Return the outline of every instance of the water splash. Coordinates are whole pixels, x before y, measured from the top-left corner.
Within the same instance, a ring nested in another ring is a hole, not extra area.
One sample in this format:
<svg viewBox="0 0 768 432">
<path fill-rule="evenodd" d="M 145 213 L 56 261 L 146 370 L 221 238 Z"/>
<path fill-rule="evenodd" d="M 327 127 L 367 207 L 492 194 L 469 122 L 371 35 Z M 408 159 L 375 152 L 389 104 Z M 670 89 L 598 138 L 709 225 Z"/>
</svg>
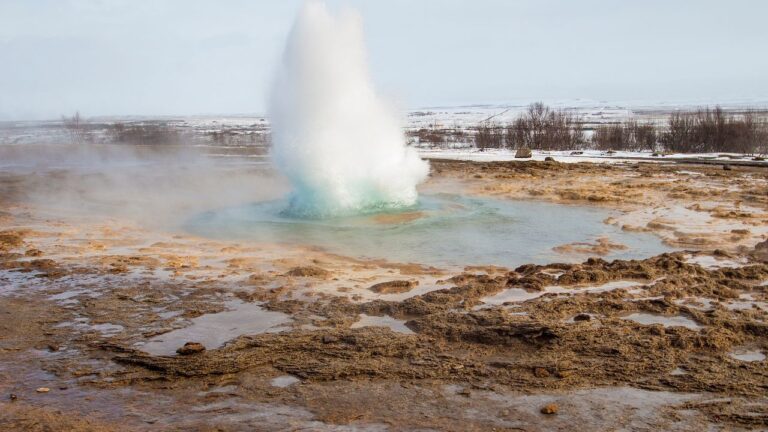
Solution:
<svg viewBox="0 0 768 432">
<path fill-rule="evenodd" d="M 289 35 L 281 66 L 274 82 L 270 103 L 273 145 L 272 155 L 277 167 L 292 183 L 294 190 L 286 213 L 292 216 L 314 218 L 374 212 L 411 206 L 415 204 L 418 197 L 416 187 L 428 175 L 429 165 L 419 157 L 415 150 L 406 146 L 398 114 L 375 93 L 367 66 L 361 19 L 357 13 L 346 11 L 336 16 L 331 15 L 321 1 L 309 1 L 304 4 Z"/>
</svg>

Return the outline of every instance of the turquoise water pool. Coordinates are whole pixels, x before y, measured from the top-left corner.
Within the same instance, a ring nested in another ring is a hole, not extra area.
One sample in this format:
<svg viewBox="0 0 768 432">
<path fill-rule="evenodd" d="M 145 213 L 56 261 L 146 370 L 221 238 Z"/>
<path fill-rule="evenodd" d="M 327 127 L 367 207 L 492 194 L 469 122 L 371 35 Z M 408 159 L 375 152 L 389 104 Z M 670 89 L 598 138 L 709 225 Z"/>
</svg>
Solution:
<svg viewBox="0 0 768 432">
<path fill-rule="evenodd" d="M 657 237 L 648 233 L 624 232 L 618 227 L 602 223 L 615 212 L 600 208 L 556 204 L 532 201 L 499 200 L 448 194 L 421 195 L 418 205 L 394 212 L 326 219 L 303 219 L 286 216 L 283 211 L 287 204 L 284 200 L 267 201 L 209 211 L 195 216 L 185 224 L 185 228 L 194 234 L 215 238 L 318 246 L 330 252 L 360 258 L 384 259 L 396 262 L 408 262 L 445 267 L 473 265 L 498 265 L 512 268 L 525 263 L 573 262 L 585 259 L 588 255 L 556 253 L 552 247 L 575 242 L 593 242 L 600 237 L 608 237 L 613 242 L 628 246 L 623 250 L 617 250 L 603 257 L 607 259 L 644 258 L 671 250 Z"/>
</svg>

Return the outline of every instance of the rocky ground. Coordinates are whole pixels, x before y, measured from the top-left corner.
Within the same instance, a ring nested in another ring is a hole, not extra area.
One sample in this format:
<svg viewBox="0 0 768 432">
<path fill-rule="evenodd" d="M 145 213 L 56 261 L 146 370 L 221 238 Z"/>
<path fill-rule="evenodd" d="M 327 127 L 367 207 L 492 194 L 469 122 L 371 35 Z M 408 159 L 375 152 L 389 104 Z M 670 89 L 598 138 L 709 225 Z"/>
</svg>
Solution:
<svg viewBox="0 0 768 432">
<path fill-rule="evenodd" d="M 432 176 L 424 189 L 448 189 L 507 199 L 531 199 L 611 207 L 621 214 L 604 222 L 626 230 L 652 232 L 679 251 L 635 261 L 605 261 L 599 257 L 623 246 L 608 239 L 556 246 L 560 252 L 584 258 L 581 263 L 445 269 L 335 255 L 307 246 L 215 241 L 145 226 L 129 218 L 104 217 L 72 218 L 26 198 L 28 179 L 11 173 L 0 175 L 0 425 L 5 430 L 497 430 L 747 430 L 768 428 L 768 169 L 640 163 L 606 165 L 523 162 L 480 163 L 432 160 Z"/>
</svg>

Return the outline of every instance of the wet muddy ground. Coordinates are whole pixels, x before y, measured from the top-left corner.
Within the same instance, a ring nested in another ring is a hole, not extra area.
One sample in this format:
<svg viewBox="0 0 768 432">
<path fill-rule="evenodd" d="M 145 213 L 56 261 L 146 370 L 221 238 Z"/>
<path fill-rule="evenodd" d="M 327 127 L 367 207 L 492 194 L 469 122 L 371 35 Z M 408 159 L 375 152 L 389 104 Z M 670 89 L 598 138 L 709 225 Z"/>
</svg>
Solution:
<svg viewBox="0 0 768 432">
<path fill-rule="evenodd" d="M 600 258 L 623 246 L 608 238 L 555 247 L 572 259 L 541 265 L 443 268 L 338 255 L 310 246 L 210 240 L 177 231 L 152 228 L 131 219 L 111 216 L 73 217 L 26 198 L 30 175 L 0 174 L 0 425 L 5 430 L 512 430 L 761 430 L 768 425 L 768 169 L 744 167 L 686 166 L 639 163 L 610 165 L 521 162 L 480 163 L 432 160 L 432 176 L 423 190 L 457 190 L 467 194 L 513 200 L 528 199 L 608 207 L 620 213 L 604 223 L 655 234 L 677 251 L 640 260 L 610 261 Z"/>
</svg>

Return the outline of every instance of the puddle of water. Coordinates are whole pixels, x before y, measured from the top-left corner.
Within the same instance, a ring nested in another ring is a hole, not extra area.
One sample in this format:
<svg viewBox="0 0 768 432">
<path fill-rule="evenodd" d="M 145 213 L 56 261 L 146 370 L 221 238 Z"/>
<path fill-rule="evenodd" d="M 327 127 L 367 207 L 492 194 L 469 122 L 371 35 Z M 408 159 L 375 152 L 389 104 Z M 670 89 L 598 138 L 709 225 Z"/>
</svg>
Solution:
<svg viewBox="0 0 768 432">
<path fill-rule="evenodd" d="M 641 301 L 649 301 L 660 300 L 664 299 L 664 295 L 660 295 L 658 296 L 653 296 L 639 297 L 630 299 L 630 301 L 638 302 Z"/>
<path fill-rule="evenodd" d="M 385 425 L 375 423 L 371 424 L 339 425 L 327 424 L 315 419 L 314 415 L 304 408 L 293 405 L 285 405 L 250 402 L 241 402 L 233 398 L 202 404 L 196 406 L 179 418 L 172 419 L 173 423 L 166 421 L 160 429 L 193 430 L 200 427 L 198 423 L 215 424 L 226 430 L 269 430 L 289 430 L 341 432 L 384 432 L 390 429 Z"/>
<path fill-rule="evenodd" d="M 270 382 L 271 386 L 283 388 L 288 387 L 296 383 L 300 382 L 300 379 L 290 375 L 280 376 L 272 379 Z"/>
<path fill-rule="evenodd" d="M 264 310 L 259 303 L 245 303 L 238 300 L 234 300 L 226 303 L 228 311 L 212 314 L 203 315 L 192 319 L 190 326 L 179 329 L 151 338 L 140 349 L 152 355 L 174 355 L 177 349 L 187 342 L 200 342 L 208 349 L 219 348 L 227 342 L 241 335 L 257 334 L 267 332 L 279 332 L 287 329 L 283 326 L 292 321 L 290 317 L 284 313 Z"/>
<path fill-rule="evenodd" d="M 406 292 L 398 293 L 378 293 L 369 289 L 373 284 L 404 278 L 400 277 L 394 277 L 392 273 L 383 275 L 380 268 L 371 270 L 357 270 L 347 273 L 342 273 L 335 279 L 311 287 L 303 292 L 315 294 L 320 292 L 335 296 L 343 296 L 355 302 L 362 302 L 376 300 L 382 300 L 399 302 L 409 298 L 425 294 L 436 290 L 445 289 L 448 285 L 437 282 L 445 276 L 421 275 L 412 278 L 418 280 L 418 285 Z M 298 291 L 294 289 L 293 294 L 295 299 Z M 313 298 L 306 298 L 307 301 L 313 301 Z"/>
<path fill-rule="evenodd" d="M 742 267 L 747 264 L 747 261 L 743 259 L 739 260 L 725 259 L 718 259 L 712 256 L 702 255 L 694 256 L 687 259 L 686 262 L 692 264 L 697 264 L 706 269 L 730 268 L 735 267 Z"/>
<path fill-rule="evenodd" d="M 602 285 L 585 287 L 571 288 L 565 288 L 557 286 L 546 287 L 545 290 L 556 293 L 575 294 L 582 292 L 605 292 L 623 288 L 628 288 L 643 285 L 643 282 L 631 281 L 626 281 L 620 280 L 618 281 L 613 281 Z"/>
<path fill-rule="evenodd" d="M 121 325 L 114 324 L 108 323 L 102 324 L 96 324 L 91 326 L 92 329 L 98 331 L 103 335 L 107 336 L 116 334 L 122 332 L 125 328 Z"/>
<path fill-rule="evenodd" d="M 164 319 L 168 319 L 176 317 L 181 315 L 183 311 L 179 311 L 178 310 L 174 311 L 170 311 L 158 312 L 157 313 L 158 316 Z"/>
<path fill-rule="evenodd" d="M 412 330 L 405 325 L 406 320 L 398 320 L 389 316 L 371 316 L 364 314 L 360 314 L 360 319 L 351 325 L 351 328 L 374 327 L 389 327 L 392 331 L 407 334 L 415 334 Z"/>
<path fill-rule="evenodd" d="M 90 291 L 79 289 L 73 289 L 75 290 L 70 290 L 54 295 L 48 296 L 49 300 L 59 301 L 60 300 L 67 300 L 80 295 L 88 293 Z"/>
<path fill-rule="evenodd" d="M 703 311 L 713 310 L 712 300 L 707 298 L 701 297 L 686 297 L 686 298 L 674 300 L 674 304 L 681 306 L 686 306 L 695 309 Z"/>
<path fill-rule="evenodd" d="M 215 387 L 205 391 L 201 391 L 197 393 L 199 396 L 203 396 L 213 394 L 218 394 L 222 395 L 229 394 L 236 394 L 239 389 L 238 385 L 227 385 L 223 386 Z"/>
<path fill-rule="evenodd" d="M 519 288 L 509 288 L 498 293 L 492 296 L 482 298 L 481 300 L 484 304 L 489 306 L 496 305 L 502 305 L 506 303 L 513 303 L 522 302 L 540 297 L 547 293 L 544 291 L 536 291 L 532 292 Z"/>
<path fill-rule="evenodd" d="M 123 331 L 124 327 L 120 325 L 108 323 L 96 324 L 90 324 L 89 318 L 83 317 L 77 317 L 70 321 L 66 321 L 58 323 L 53 327 L 58 328 L 65 328 L 67 327 L 75 329 L 82 332 L 97 331 L 104 336 L 111 336 Z"/>
<path fill-rule="evenodd" d="M 749 310 L 755 308 L 764 310 L 768 310 L 768 303 L 755 300 L 751 294 L 742 294 L 739 296 L 739 300 L 728 301 L 725 305 L 727 309 L 736 311 L 743 310 Z"/>
<path fill-rule="evenodd" d="M 520 288 L 509 288 L 491 296 L 480 299 L 484 304 L 479 308 L 486 308 L 492 306 L 503 305 L 507 303 L 519 303 L 534 299 L 550 293 L 568 295 L 572 295 L 589 292 L 591 293 L 612 291 L 617 289 L 633 287 L 643 285 L 643 283 L 634 281 L 614 281 L 602 285 L 585 287 L 571 287 L 547 286 L 541 291 L 530 292 Z"/>
<path fill-rule="evenodd" d="M 503 411 L 509 411 L 503 418 L 509 422 L 497 424 L 499 430 L 631 430 L 694 430 L 702 428 L 701 422 L 696 419 L 689 419 L 686 415 L 675 416 L 675 423 L 660 423 L 665 408 L 701 398 L 697 394 L 642 390 L 625 387 L 604 387 L 564 392 L 546 392 L 529 394 L 493 392 L 481 390 L 471 390 L 469 397 L 462 393 L 462 388 L 454 385 L 443 386 L 443 393 L 449 401 L 463 400 L 468 397 L 478 402 L 472 412 L 477 418 L 493 418 Z M 560 407 L 557 415 L 544 417 L 540 411 L 543 406 L 552 402 Z M 580 424 L 580 428 L 573 427 Z"/>
<path fill-rule="evenodd" d="M 680 170 L 675 172 L 678 174 L 680 174 L 692 176 L 704 176 L 704 174 L 703 173 L 690 171 L 684 170 Z"/>
<path fill-rule="evenodd" d="M 0 296 L 12 295 L 17 292 L 39 287 L 43 284 L 40 279 L 35 276 L 41 273 L 36 271 L 30 272 L 19 272 L 15 270 L 0 270 Z"/>
<path fill-rule="evenodd" d="M 642 313 L 633 313 L 621 318 L 629 320 L 645 325 L 661 324 L 665 327 L 675 327 L 679 326 L 688 328 L 696 331 L 702 327 L 694 321 L 686 317 L 678 315 L 676 316 L 667 316 L 640 312 Z"/>
<path fill-rule="evenodd" d="M 766 355 L 759 350 L 755 350 L 737 349 L 730 353 L 729 352 L 729 356 L 737 360 L 748 362 L 753 362 L 762 361 L 766 359 Z"/>
<path fill-rule="evenodd" d="M 512 201 L 470 197 L 449 194 L 421 195 L 419 204 L 403 211 L 418 212 L 419 218 L 404 218 L 396 223 L 380 224 L 382 214 L 317 220 L 291 218 L 280 215 L 287 205 L 286 201 L 270 201 L 212 211 L 198 215 L 186 223 L 184 228 L 196 234 L 216 238 L 252 239 L 258 241 L 319 246 L 333 252 L 355 257 L 385 259 L 397 262 L 415 262 L 442 267 L 477 265 L 496 265 L 512 268 L 525 263 L 544 263 L 565 258 L 551 249 L 556 246 L 576 242 L 591 242 L 600 237 L 608 237 L 614 242 L 626 245 L 628 249 L 612 252 L 605 259 L 648 257 L 671 250 L 652 234 L 622 231 L 620 227 L 603 223 L 613 212 L 604 209 L 585 206 L 563 205 L 531 201 Z M 582 260 L 583 256 L 568 256 L 574 261 Z"/>
<path fill-rule="evenodd" d="M 548 274 L 552 276 L 556 279 L 557 279 L 564 274 L 565 274 L 565 272 L 561 270 L 546 269 L 542 271 L 543 273 Z"/>
</svg>

